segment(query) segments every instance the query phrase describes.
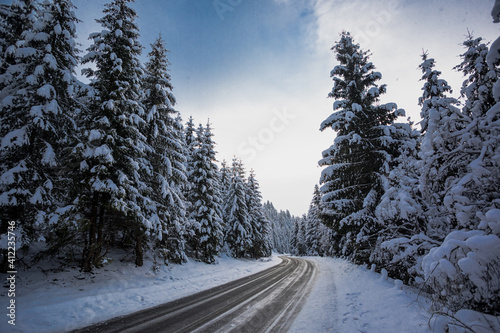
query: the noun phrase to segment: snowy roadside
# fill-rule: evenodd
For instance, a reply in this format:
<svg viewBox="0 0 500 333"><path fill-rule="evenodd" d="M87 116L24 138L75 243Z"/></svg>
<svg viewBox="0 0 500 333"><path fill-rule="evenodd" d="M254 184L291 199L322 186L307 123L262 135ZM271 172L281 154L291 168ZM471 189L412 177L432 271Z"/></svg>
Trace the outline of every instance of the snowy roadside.
<svg viewBox="0 0 500 333"><path fill-rule="evenodd" d="M132 263L122 263L117 261L96 271L96 274L83 274L76 270L65 270L64 272L50 273L50 279L39 269L29 272L18 272L16 299L16 326L8 324L6 315L0 322L0 332L64 332L157 305L226 283L271 267L282 262L275 254L269 259L255 260L238 260L223 255L215 266L192 261L182 265L164 266L156 274L151 270L152 262L146 262L144 266L139 268ZM7 305L6 288L0 292L1 308L5 309Z"/></svg>
<svg viewBox="0 0 500 333"><path fill-rule="evenodd" d="M403 332L408 333L433 332L428 326L430 314L425 310L429 305L426 299L421 297L417 299L417 295L406 287L384 278L379 274L341 259L313 257L304 257L315 262L320 270L315 284L304 306L291 327L289 332L379 332L396 333Z"/></svg>

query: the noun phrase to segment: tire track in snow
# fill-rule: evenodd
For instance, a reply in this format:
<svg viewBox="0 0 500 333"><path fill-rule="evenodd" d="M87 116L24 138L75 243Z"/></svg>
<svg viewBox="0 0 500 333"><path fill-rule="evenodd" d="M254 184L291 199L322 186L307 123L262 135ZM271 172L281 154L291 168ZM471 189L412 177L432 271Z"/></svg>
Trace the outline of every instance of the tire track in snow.
<svg viewBox="0 0 500 333"><path fill-rule="evenodd" d="M285 332L290 326L294 318L301 308L315 280L317 269L313 262L300 258L281 257L283 262L276 266L250 276L174 301L159 306L134 313L130 315L116 318L99 324L75 331L75 333L98 332L125 332L129 333L149 331L154 332Z"/></svg>

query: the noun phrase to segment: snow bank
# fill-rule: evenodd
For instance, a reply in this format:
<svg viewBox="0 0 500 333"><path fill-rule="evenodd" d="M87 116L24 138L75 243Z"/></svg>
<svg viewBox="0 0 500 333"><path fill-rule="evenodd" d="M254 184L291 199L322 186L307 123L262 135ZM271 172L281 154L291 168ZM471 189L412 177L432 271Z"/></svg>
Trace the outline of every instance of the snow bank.
<svg viewBox="0 0 500 333"><path fill-rule="evenodd" d="M161 304L246 276L279 264L281 260L274 254L270 259L254 260L235 259L224 256L214 265L191 261L183 265L161 266L156 274L152 270L153 263L149 261L142 267L137 267L132 263L122 263L119 256L114 256L116 260L92 274L81 273L76 269L66 269L56 273L47 271L47 264L43 265L47 276L39 269L35 268L30 272L19 271L17 275L16 306L17 311L16 326L9 325L6 320L0 320L0 332L64 332ZM1 293L1 306L5 309L8 300L5 288Z"/></svg>
<svg viewBox="0 0 500 333"><path fill-rule="evenodd" d="M422 297L417 299L417 294L403 285L400 281L387 280L382 275L340 259L312 257L307 259L315 261L320 269L317 281L302 310L291 327L290 332L389 332L432 332L428 325L430 314L424 309L428 308L428 300Z"/></svg>

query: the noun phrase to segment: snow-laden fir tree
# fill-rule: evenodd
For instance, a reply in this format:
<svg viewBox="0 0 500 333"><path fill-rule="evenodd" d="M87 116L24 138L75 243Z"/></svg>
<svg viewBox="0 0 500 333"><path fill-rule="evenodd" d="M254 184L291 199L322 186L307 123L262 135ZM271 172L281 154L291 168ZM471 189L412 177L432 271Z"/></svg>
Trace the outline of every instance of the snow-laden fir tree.
<svg viewBox="0 0 500 333"><path fill-rule="evenodd" d="M255 258L266 257L271 255L272 247L269 240L270 228L270 224L263 213L262 200L262 196L260 190L260 186L256 178L253 170L251 170L247 183L247 205L249 213L250 223L252 230L251 237L252 235L252 248L250 251L250 255Z"/></svg>
<svg viewBox="0 0 500 333"><path fill-rule="evenodd" d="M271 232L269 236L271 244L273 250L279 253L291 253L292 251L291 245L292 233L294 225L294 222L296 218L291 215L289 211L280 211L278 212L271 202L267 201L263 206L263 211L266 218L270 223Z"/></svg>
<svg viewBox="0 0 500 333"><path fill-rule="evenodd" d="M189 173L193 168L193 160L192 155L195 149L197 149L198 141L196 137L196 131L193 118L191 115L183 128L183 144L184 142L186 160L185 165L186 172ZM189 193L191 185L191 180L187 180L182 187L185 198ZM187 201L186 204L189 206L191 202ZM189 207L185 208L189 209Z"/></svg>
<svg viewBox="0 0 500 333"><path fill-rule="evenodd" d="M80 211L81 230L85 230L85 246L83 254L83 270L90 271L93 266L100 266L104 255L103 246L113 239L122 244L134 244L136 255L136 265L142 265L142 242L146 229L152 228L152 223L148 220L150 204L150 200L142 195L148 190L146 181L141 178L141 170L152 168L145 157L149 149L146 137L140 130L146 127L146 116L144 108L140 102L142 98L141 80L143 73L139 60L143 48L138 40L139 34L135 19L137 15L135 10L130 7L131 0L115 0L105 4L104 16L96 21L102 25L103 31L90 34L92 43L83 59L83 63L93 63L96 69L87 68L82 71L91 81L90 85L93 89L92 101L81 120L83 132L82 143L75 149L80 159L80 191L77 201Z"/></svg>
<svg viewBox="0 0 500 333"><path fill-rule="evenodd" d="M333 47L339 64L330 72L335 85L328 95L336 100L333 105L334 113L321 123L320 130L332 128L337 134L333 145L324 151L319 164L326 167L322 172L320 180L322 196L322 218L325 224L333 229L335 240L336 255L344 256L360 263L368 261L370 251L374 246L379 228L374 212L384 190L381 175L387 172L387 164L392 153L392 140L388 127L401 112L394 103L379 105L379 96L387 91L385 85L378 86L376 82L381 79L381 74L374 71L375 67L369 60L369 53L360 49L360 45L355 43L349 32L342 32L340 41Z"/></svg>
<svg viewBox="0 0 500 333"><path fill-rule="evenodd" d="M27 237L25 241L43 236L42 231L48 227L49 222L57 223L61 212L57 209L65 204L67 182L65 182L66 170L64 148L68 146L75 131L75 126L72 120L75 107L74 93L76 85L74 71L78 60L75 40L75 27L77 20L73 12L73 6L69 0L57 0L40 6L35 20L32 25L26 22L20 25L29 30L13 32L20 27L11 26L12 32L8 54L5 70L1 76L0 81L4 84L1 91L0 160L0 203L3 221L14 220L22 221L20 227ZM33 21L33 2L14 1L11 8L13 15L19 15L20 20ZM7 24L10 20L6 20L1 24Z"/></svg>
<svg viewBox="0 0 500 333"><path fill-rule="evenodd" d="M300 218L296 219L293 227L291 244L292 248L292 254L302 256L307 254L305 227L306 220L305 215Z"/></svg>
<svg viewBox="0 0 500 333"><path fill-rule="evenodd" d="M320 217L321 193L318 185L315 185L313 195L312 201L311 201L307 215L305 231L305 241L308 255L322 255L321 243L322 231Z"/></svg>
<svg viewBox="0 0 500 333"><path fill-rule="evenodd" d="M450 156L460 156L462 164L458 176L446 184L446 192L444 203L449 215L455 219L454 229L444 239L441 245L435 248L424 258L422 266L427 284L433 291L432 295L437 304L444 305L452 311L466 308L498 316L500 312L500 163L500 92L500 87L498 83L500 59L500 38L496 40L488 52L486 45L470 37L464 44L468 50L462 55L463 61L458 67L466 76L462 89L462 95L466 98L464 114L470 117L470 122L459 134L460 145L456 153ZM494 10L491 15L498 21L498 14Z"/></svg>
<svg viewBox="0 0 500 333"><path fill-rule="evenodd" d="M197 143L196 136L196 131L193 118L191 115L186 123L184 131L185 133L185 144L187 148L188 152L188 157L196 148Z"/></svg>
<svg viewBox="0 0 500 333"><path fill-rule="evenodd" d="M429 208L427 214L430 222L428 235L434 238L442 240L449 231L455 224L452 219L443 208L442 204L446 189L446 184L456 179L460 163L451 158L453 153L460 146L460 131L464 129L466 120L457 107L459 103L456 98L448 96L452 89L445 80L440 78L441 72L434 69L436 60L428 57L428 53L422 53L422 62L419 67L423 74L421 79L424 83L422 97L418 98L421 109L421 123L422 141L420 153L421 162L418 167L421 173L419 185L424 200Z"/></svg>
<svg viewBox="0 0 500 333"><path fill-rule="evenodd" d="M237 258L249 256L252 246L252 227L247 204L247 194L244 169L241 161L236 158L232 160L231 175L231 183L226 197L226 201L224 207L224 221L226 225L225 236L225 241L232 256Z"/></svg>
<svg viewBox="0 0 500 333"><path fill-rule="evenodd" d="M230 186L231 182L231 172L230 168L227 163L225 159L221 162L221 166L219 174L220 174L220 179L219 179L221 190L221 197L223 202L226 202L225 198Z"/></svg>
<svg viewBox="0 0 500 333"><path fill-rule="evenodd" d="M189 243L192 251L195 258L207 263L214 263L221 250L223 243L223 232L222 211L220 195L218 170L212 137L213 136L209 123L205 128L200 124L198 129L196 138L198 142L195 149L191 154L192 164L192 168L189 172L188 177L191 183L191 187L188 193L187 199L190 203L189 214L190 233L191 232Z"/></svg>
<svg viewBox="0 0 500 333"><path fill-rule="evenodd" d="M492 178L485 174L490 172L487 166L490 162L483 164L495 145L494 138L495 117L490 111L496 102L494 97L493 88L499 76L499 70L494 66L490 67L487 62L488 46L482 42L482 38L474 38L470 33L463 44L467 50L462 56L463 62L454 68L464 73L465 78L460 92L465 104L462 111L467 120L464 128L459 135L459 147L450 154L451 163L457 165L457 174L455 178L448 182L443 201L445 207L459 228L476 229L480 221L480 211L495 200L497 186ZM480 180L485 175L486 179Z"/></svg>
<svg viewBox="0 0 500 333"><path fill-rule="evenodd" d="M149 150L146 156L147 160L151 165L151 169L142 169L144 178L148 180L147 193L152 206L148 218L151 222L151 229L161 256L166 260L178 263L185 261L184 238L186 217L185 204L182 187L187 181L185 165L186 161L183 130L179 112L174 109L176 101L172 91L171 77L168 71L167 51L164 40L159 36L151 46L151 50L148 55L148 60L145 65L144 87L145 95L143 103L146 111L146 119L145 132Z"/></svg>
<svg viewBox="0 0 500 333"><path fill-rule="evenodd" d="M18 47L22 46L25 33L33 29L33 23L37 20L38 4L35 0L13 0L10 5L0 4L0 75L2 75L0 83L0 89L8 85L11 80L17 77L14 73L4 76L9 65L13 65L19 60L15 54ZM22 69L20 67L18 71Z"/></svg>
<svg viewBox="0 0 500 333"><path fill-rule="evenodd" d="M386 269L391 277L402 280L406 283L411 282L421 274L420 265L423 257L430 249L439 244L425 235L427 223L424 214L426 206L418 189L420 174L417 166L420 135L418 131L412 128L412 123L394 123L391 127L392 137L396 140L400 154L390 162L390 171L384 180L385 191L376 209L375 214L381 227L381 231L375 248L371 255L370 261L376 264L378 269Z"/></svg>

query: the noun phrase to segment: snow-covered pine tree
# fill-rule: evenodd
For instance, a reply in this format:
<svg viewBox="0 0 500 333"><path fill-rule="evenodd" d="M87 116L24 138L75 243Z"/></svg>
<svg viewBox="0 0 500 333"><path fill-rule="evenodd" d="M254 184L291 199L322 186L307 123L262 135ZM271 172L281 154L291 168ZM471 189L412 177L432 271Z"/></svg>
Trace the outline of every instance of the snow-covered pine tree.
<svg viewBox="0 0 500 333"><path fill-rule="evenodd" d="M252 248L250 251L250 255L255 258L266 257L270 256L272 251L272 247L269 241L270 225L263 212L262 201L262 197L259 184L256 178L253 170L251 170L247 183L247 205L249 213L250 223L252 230Z"/></svg>
<svg viewBox="0 0 500 333"><path fill-rule="evenodd" d="M421 120L422 143L420 153L421 162L419 166L421 174L419 185L424 200L429 208L427 212L429 222L427 234L431 237L442 240L449 231L456 225L445 210L442 204L446 189L446 184L451 182L457 177L459 164L451 158L451 154L459 147L460 141L459 134L465 127L466 120L457 107L459 103L457 99L446 95L452 91L446 80L440 78L441 72L433 69L436 61L425 52L421 55L423 61L419 66L423 74L421 80L425 82L423 88L423 95L418 99L421 107Z"/></svg>
<svg viewBox="0 0 500 333"><path fill-rule="evenodd" d="M185 131L185 144L188 150L188 157L196 148L197 143L196 136L196 131L193 118L191 115L186 123L184 131Z"/></svg>
<svg viewBox="0 0 500 333"><path fill-rule="evenodd" d="M307 254L306 242L305 227L306 218L304 214L304 216L296 219L294 225L292 233L292 241L291 239L292 252L294 255L298 255L302 256Z"/></svg>
<svg viewBox="0 0 500 333"><path fill-rule="evenodd" d="M196 132L193 118L194 117L190 116L184 127L183 132L183 139L185 150L185 155L186 157L185 168L188 175L193 169L193 162L192 155L195 149L197 149L198 143L196 136ZM185 198L188 196L190 191L192 180L188 179L182 187ZM187 205L186 209L190 210L189 209L190 202L186 200L186 205Z"/></svg>
<svg viewBox="0 0 500 333"><path fill-rule="evenodd" d="M340 64L330 72L335 85L328 96L336 99L333 106L334 113L321 123L320 131L331 128L338 133L333 145L323 152L323 158L318 162L322 166L327 166L322 172L320 180L322 196L322 221L334 230L336 255L344 256L358 263L368 263L370 250L374 247L379 227L374 214L375 209L383 193L382 175L390 158L392 141L388 127L401 112L394 103L378 105L380 95L386 92L386 86L376 84L381 78L381 74L374 71L375 67L369 60L369 53L360 49L360 45L355 43L349 32L342 32L340 41L332 47Z"/></svg>
<svg viewBox="0 0 500 333"><path fill-rule="evenodd" d="M322 251L320 242L321 240L321 230L320 226L321 224L320 220L321 200L321 193L318 185L315 185L312 200L310 204L306 219L305 234L305 241L308 255L322 255Z"/></svg>
<svg viewBox="0 0 500 333"><path fill-rule="evenodd" d="M80 193L77 199L81 215L80 222L86 238L83 254L83 271L90 271L93 266L100 266L103 258L103 245L117 239L120 245L133 243L136 250L136 265L142 265L142 242L146 229L153 227L147 217L149 213L146 208L149 201L143 194L148 185L141 178L140 170L152 168L145 157L150 148L147 144L145 135L141 131L145 126L145 114L143 105L139 102L143 100L141 82L143 74L139 60L142 48L138 40L139 34L135 19L138 13L128 5L133 0L114 0L105 5L104 16L96 21L104 27L102 31L89 35L93 42L83 60L84 64L91 63L95 64L95 69L87 68L82 71L91 81L90 85L94 92L91 103L82 118L81 126L84 131L82 142L75 150L80 157Z"/></svg>
<svg viewBox="0 0 500 333"><path fill-rule="evenodd" d="M221 163L220 174L221 197L225 203L225 197L227 192L228 192L231 182L231 172L226 161L224 159Z"/></svg>
<svg viewBox="0 0 500 333"><path fill-rule="evenodd" d="M291 215L289 211L282 211L278 212L271 202L267 201L263 206L263 211L266 218L270 223L271 231L269 237L269 241L271 242L271 246L273 250L279 253L292 253L291 243L292 237L292 233L294 225L295 218Z"/></svg>
<svg viewBox="0 0 500 333"><path fill-rule="evenodd" d="M75 106L74 91L76 84L74 72L78 60L75 40L75 28L77 20L72 11L73 7L70 0L57 0L40 6L33 26L26 22L20 25L30 30L18 31L11 38L22 38L8 47L9 58L5 63L6 67L0 79L4 85L1 92L1 119L0 136L1 140L0 153L0 203L3 221L14 220L22 221L20 226L26 236L25 241L44 236L41 230L48 227L48 222L57 223L61 212L56 210L65 204L67 187L65 157L64 149L68 146L75 131L75 126L72 119ZM34 2L13 1L12 11L23 20L28 17L27 22L33 20ZM20 28L13 26L14 30Z"/></svg>
<svg viewBox="0 0 500 333"><path fill-rule="evenodd" d="M218 168L215 163L216 161L211 129L208 123L205 129L200 123L197 133L197 139L198 143L191 156L192 160L192 168L188 175L191 182L191 187L187 198L190 202L189 219L192 234L189 241L194 257L206 263L214 263L221 250L223 243L223 224L221 216L222 212L218 181Z"/></svg>
<svg viewBox="0 0 500 333"><path fill-rule="evenodd" d="M250 220L249 211L247 205L245 175L242 162L235 157L232 162L231 173L231 183L226 198L224 209L224 221L226 224L225 241L232 255L237 258L249 256L250 251L252 247L252 228Z"/></svg>
<svg viewBox="0 0 500 333"><path fill-rule="evenodd" d="M14 72L9 75L4 76L9 65L13 65L19 60L15 53L17 48L23 45L24 35L33 28L33 23L37 20L38 4L35 0L13 0L11 5L0 4L0 72L1 78L0 85L0 89L2 89L18 76ZM17 71L21 70L20 67Z"/></svg>
<svg viewBox="0 0 500 333"><path fill-rule="evenodd" d="M454 68L463 73L466 78L462 85L461 94L465 104L462 110L468 121L460 134L459 147L450 154L451 163L457 165L457 177L448 182L443 201L448 213L454 217L455 224L460 228L476 229L480 222L480 218L477 212L494 200L494 195L496 187L492 178L485 182L480 181L477 177L486 170L478 165L485 156L481 156L485 142L488 142L490 150L496 143L489 141L491 137L491 127L492 123L488 111L496 104L493 92L493 87L500 73L496 67L490 67L487 62L488 46L482 42L482 38L475 38L469 33L466 40L463 44L467 50L462 56L463 62Z"/></svg>
<svg viewBox="0 0 500 333"><path fill-rule="evenodd" d="M385 191L375 212L381 229L376 246L371 255L370 261L376 264L378 269L386 269L391 277L402 280L406 283L413 282L421 273L420 265L423 257L430 249L438 244L425 235L427 222L424 216L426 207L418 188L420 174L417 166L420 135L418 131L412 128L412 123L395 123L391 126L392 136L396 141L400 155L390 162L390 171L386 177L384 183Z"/></svg>
<svg viewBox="0 0 500 333"><path fill-rule="evenodd" d="M151 228L154 235L156 246L164 260L178 263L185 262L184 239L186 217L185 204L182 187L187 181L185 165L186 161L182 122L178 111L174 109L176 101L172 91L171 79L168 69L167 50L163 39L159 36L151 46L151 50L145 65L145 73L144 82L145 98L143 102L146 112L146 121L145 132L149 149L146 157L152 168L143 170L145 178L148 179L147 193L153 207L148 218L151 222Z"/></svg>
<svg viewBox="0 0 500 333"><path fill-rule="evenodd" d="M498 316L500 312L500 164L500 86L499 82L500 50L500 37L496 40L488 52L486 45L480 43L480 39L469 38L465 44L467 50L463 56L463 63L457 67L467 76L462 87L462 91L467 99L463 112L471 117L471 122L461 133L461 145L458 150L466 163L465 172L448 184L445 199L446 208L457 221L457 230L450 232L439 246L431 250L422 263L425 279L433 291L433 298L451 310L470 309ZM498 22L498 12L500 1L497 1L492 14L494 21Z"/></svg>

